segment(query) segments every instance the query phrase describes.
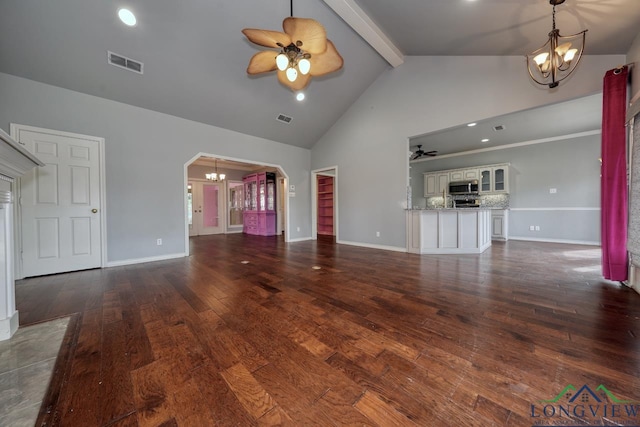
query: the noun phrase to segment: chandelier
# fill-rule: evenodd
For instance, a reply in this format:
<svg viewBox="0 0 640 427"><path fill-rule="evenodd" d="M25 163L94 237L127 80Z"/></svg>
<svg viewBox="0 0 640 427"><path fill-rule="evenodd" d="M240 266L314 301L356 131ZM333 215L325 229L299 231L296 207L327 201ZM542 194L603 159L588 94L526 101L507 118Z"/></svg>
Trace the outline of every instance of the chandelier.
<svg viewBox="0 0 640 427"><path fill-rule="evenodd" d="M215 172L205 174L206 179L212 181L216 182L220 181L224 181L226 177L227 176L223 173L218 174L217 163L217 159L215 159L214 164Z"/></svg>
<svg viewBox="0 0 640 427"><path fill-rule="evenodd" d="M556 6L565 2L565 0L548 0L553 7L553 24L551 32L548 35L548 41L540 48L526 55L528 71L530 76L535 83L542 85L546 85L550 88L554 88L558 86L559 82L567 78L574 71L581 59L585 43L587 29L570 36L561 36L556 26L555 11Z"/></svg>

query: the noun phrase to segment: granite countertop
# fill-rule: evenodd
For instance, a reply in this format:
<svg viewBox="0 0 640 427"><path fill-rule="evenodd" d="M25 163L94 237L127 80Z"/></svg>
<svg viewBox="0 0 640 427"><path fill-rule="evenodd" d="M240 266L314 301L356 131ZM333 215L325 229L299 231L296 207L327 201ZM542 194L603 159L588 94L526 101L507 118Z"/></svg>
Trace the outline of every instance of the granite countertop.
<svg viewBox="0 0 640 427"><path fill-rule="evenodd" d="M461 210L465 211L480 210L488 210L503 209L503 208L481 207L459 207L455 208L447 207L448 208L440 207L437 207L433 208L415 208L407 209L405 210L412 211L430 211L447 210L456 211Z"/></svg>
<svg viewBox="0 0 640 427"><path fill-rule="evenodd" d="M458 207L454 208L450 207L436 207L410 208L404 210L413 211L426 211L449 210L468 210L466 211L473 210L509 210L509 207L500 207L483 206L479 207Z"/></svg>

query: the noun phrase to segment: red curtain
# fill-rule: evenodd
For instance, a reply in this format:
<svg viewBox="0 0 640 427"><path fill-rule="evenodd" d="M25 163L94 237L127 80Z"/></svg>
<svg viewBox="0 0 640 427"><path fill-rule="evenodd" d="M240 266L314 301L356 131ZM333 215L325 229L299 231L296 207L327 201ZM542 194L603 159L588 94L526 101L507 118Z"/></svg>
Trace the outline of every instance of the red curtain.
<svg viewBox="0 0 640 427"><path fill-rule="evenodd" d="M623 281L628 279L627 233L628 207L626 143L625 116L626 112L627 94L628 68L624 67L620 69L609 70L604 77L603 101L602 138L601 154L602 158L601 179L601 229L602 251L602 268L604 278L616 281Z"/></svg>

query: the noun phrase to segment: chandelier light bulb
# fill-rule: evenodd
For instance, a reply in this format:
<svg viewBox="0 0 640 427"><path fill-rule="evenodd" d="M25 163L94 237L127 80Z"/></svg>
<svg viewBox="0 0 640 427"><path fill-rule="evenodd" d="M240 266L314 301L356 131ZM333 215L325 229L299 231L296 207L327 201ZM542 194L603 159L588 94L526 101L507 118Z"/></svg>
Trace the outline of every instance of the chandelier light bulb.
<svg viewBox="0 0 640 427"><path fill-rule="evenodd" d="M548 52L544 52L534 57L534 60L538 66L540 66L545 63L549 54Z"/></svg>
<svg viewBox="0 0 640 427"><path fill-rule="evenodd" d="M226 174L221 173L219 177L221 181L225 179L226 178Z"/></svg>
<svg viewBox="0 0 640 427"><path fill-rule="evenodd" d="M298 68L303 75L305 75L309 73L311 65L309 60L305 58L302 58L298 63Z"/></svg>
<svg viewBox="0 0 640 427"><path fill-rule="evenodd" d="M573 60L577 52L577 49L571 49L567 51L564 57L564 61L567 62L569 62Z"/></svg>
<svg viewBox="0 0 640 427"><path fill-rule="evenodd" d="M560 45L555 48L556 53L560 56L564 56L566 52L570 49L571 45L571 43L569 42L567 42Z"/></svg>
<svg viewBox="0 0 640 427"><path fill-rule="evenodd" d="M297 74L298 74L295 68L288 68L286 72L287 79L291 82L294 82L297 78Z"/></svg>
<svg viewBox="0 0 640 427"><path fill-rule="evenodd" d="M289 61L288 57L284 53L280 53L280 54L276 56L276 63L277 67L280 71L284 71L288 66L289 65Z"/></svg>

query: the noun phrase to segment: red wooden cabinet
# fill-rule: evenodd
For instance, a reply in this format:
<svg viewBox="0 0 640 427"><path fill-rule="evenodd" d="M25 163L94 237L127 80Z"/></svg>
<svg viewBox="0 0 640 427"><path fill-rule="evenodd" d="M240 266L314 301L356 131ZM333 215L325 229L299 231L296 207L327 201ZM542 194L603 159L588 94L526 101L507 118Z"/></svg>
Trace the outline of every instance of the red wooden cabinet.
<svg viewBox="0 0 640 427"><path fill-rule="evenodd" d="M317 192L318 196L317 205L318 210L317 215L317 233L323 235L334 235L334 179L330 176L318 176L317 181Z"/></svg>

